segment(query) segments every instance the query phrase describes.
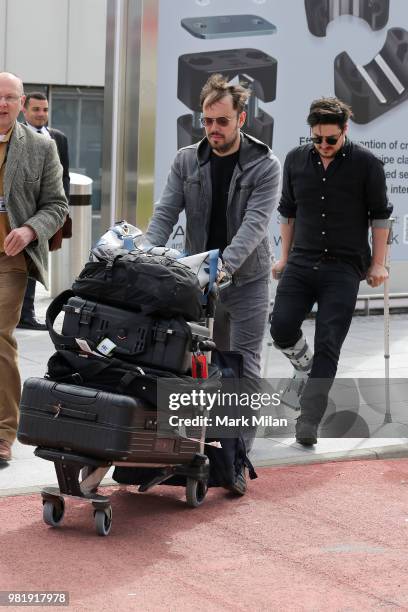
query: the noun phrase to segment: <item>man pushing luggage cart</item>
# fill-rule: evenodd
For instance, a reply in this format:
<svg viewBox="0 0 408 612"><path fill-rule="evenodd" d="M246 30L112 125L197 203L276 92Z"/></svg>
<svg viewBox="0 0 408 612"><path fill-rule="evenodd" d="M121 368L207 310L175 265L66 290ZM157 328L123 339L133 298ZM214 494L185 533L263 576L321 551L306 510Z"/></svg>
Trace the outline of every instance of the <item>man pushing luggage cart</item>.
<svg viewBox="0 0 408 612"><path fill-rule="evenodd" d="M249 380L261 378L261 352L269 305L269 287L271 276L271 256L268 227L278 196L280 173L280 163L268 146L241 131L247 118L245 108L250 91L241 85L232 85L219 74L213 74L205 83L200 94L201 122L204 129L203 139L199 143L179 149L172 166L165 187L146 232L146 238L152 245L166 245L181 210L186 212L186 252L193 255L200 252L217 248L223 254L224 274L232 278L232 284L221 293L217 306L214 328L214 340L219 350L239 351L243 358L243 376ZM254 439L247 435L246 443L248 452ZM246 480L242 473L239 480Z"/></svg>

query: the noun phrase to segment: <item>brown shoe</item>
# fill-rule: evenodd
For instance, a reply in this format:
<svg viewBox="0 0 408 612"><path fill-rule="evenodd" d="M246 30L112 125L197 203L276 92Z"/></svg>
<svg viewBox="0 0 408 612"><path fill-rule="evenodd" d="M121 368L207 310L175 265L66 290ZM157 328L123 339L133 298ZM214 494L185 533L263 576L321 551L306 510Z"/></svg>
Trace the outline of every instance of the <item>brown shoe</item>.
<svg viewBox="0 0 408 612"><path fill-rule="evenodd" d="M11 443L3 439L0 439L0 462L9 462L11 459Z"/></svg>

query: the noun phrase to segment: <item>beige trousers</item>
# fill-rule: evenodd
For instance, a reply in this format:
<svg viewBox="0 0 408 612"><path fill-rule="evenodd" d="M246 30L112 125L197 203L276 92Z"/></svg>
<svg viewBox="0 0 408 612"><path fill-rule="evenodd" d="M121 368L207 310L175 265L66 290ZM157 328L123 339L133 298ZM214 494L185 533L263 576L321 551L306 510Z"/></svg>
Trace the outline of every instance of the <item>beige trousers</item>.
<svg viewBox="0 0 408 612"><path fill-rule="evenodd" d="M21 393L21 383L18 365L17 343L13 334L19 320L27 282L27 268L23 253L13 257L9 257L0 252L0 439L4 439L13 444L16 437L18 423L19 405Z"/></svg>

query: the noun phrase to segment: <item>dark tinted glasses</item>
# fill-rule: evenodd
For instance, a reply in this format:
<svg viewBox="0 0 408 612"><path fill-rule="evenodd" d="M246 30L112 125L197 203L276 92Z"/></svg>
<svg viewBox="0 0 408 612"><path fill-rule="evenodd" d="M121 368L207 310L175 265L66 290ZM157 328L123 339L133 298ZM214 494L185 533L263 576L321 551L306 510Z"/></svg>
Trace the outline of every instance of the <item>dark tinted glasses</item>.
<svg viewBox="0 0 408 612"><path fill-rule="evenodd" d="M200 119L201 125L204 127L212 127L212 126L214 122L221 127L226 127L233 118L230 118L222 116L221 117L213 118L202 116Z"/></svg>
<svg viewBox="0 0 408 612"><path fill-rule="evenodd" d="M331 135L333 136L329 136L311 135L311 141L315 144L322 144L324 140L328 145L336 145L343 132L340 132L337 136Z"/></svg>

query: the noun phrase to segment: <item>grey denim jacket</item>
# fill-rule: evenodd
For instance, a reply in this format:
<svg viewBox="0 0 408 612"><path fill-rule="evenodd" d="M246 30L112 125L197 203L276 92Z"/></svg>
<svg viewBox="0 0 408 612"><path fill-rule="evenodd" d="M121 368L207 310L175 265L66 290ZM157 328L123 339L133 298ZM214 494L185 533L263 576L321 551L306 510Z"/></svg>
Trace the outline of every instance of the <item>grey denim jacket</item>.
<svg viewBox="0 0 408 612"><path fill-rule="evenodd" d="M280 162L266 145L252 137L241 132L241 142L239 160L234 170L230 185L227 207L227 231L229 244L224 251L223 256L226 267L233 275L235 285L242 285L263 276L270 269L271 261L268 227L273 210L278 200L280 179ZM206 250L211 213L212 193L210 162L211 149L206 137L198 143L179 150L173 163L162 195L156 206L145 237L151 244L162 246L166 244L181 211L186 210L186 242L185 249L188 254L195 254Z"/></svg>

